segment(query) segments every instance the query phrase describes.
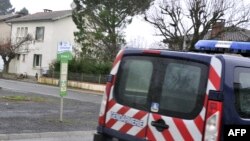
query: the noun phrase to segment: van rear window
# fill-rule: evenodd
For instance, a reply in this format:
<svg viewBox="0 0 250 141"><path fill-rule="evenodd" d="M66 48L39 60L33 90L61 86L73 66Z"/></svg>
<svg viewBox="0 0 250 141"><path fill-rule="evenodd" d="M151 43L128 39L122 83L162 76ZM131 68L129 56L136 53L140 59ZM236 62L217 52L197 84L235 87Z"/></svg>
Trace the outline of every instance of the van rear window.
<svg viewBox="0 0 250 141"><path fill-rule="evenodd" d="M182 113L190 113L194 110L196 106L197 100L199 97L199 86L202 80L201 77L202 73L202 69L198 66L194 66L194 64L184 64L180 62L175 62L177 63L169 63L166 69L165 75L162 87L162 91L160 103L161 106L160 109L168 111L172 111Z"/></svg>
<svg viewBox="0 0 250 141"><path fill-rule="evenodd" d="M153 65L152 61L146 58L142 57L137 58L131 57L126 57L122 62L119 71L119 75L116 87L115 86L116 96L117 100L122 104L125 105L145 110L147 110L147 99L149 91L153 69Z"/></svg>
<svg viewBox="0 0 250 141"><path fill-rule="evenodd" d="M236 108L240 116L244 118L250 118L250 68L242 68L238 67L235 69L234 82L234 87L236 100L235 105L236 103Z"/></svg>
<svg viewBox="0 0 250 141"><path fill-rule="evenodd" d="M122 60L118 73L114 91L114 96L118 103L138 109L145 110L149 111L152 103L158 103L159 105L158 113L164 115L177 117L184 118L188 119L193 118L199 113L203 105L206 86L207 81L208 69L207 65L193 61L187 60L177 59L173 59L161 57L149 56L125 56Z"/></svg>

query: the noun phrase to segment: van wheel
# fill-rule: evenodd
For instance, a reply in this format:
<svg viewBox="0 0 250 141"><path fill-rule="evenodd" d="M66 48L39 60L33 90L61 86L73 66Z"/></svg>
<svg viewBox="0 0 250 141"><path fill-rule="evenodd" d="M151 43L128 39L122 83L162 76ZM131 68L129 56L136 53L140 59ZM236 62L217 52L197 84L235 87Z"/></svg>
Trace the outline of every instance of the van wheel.
<svg viewBox="0 0 250 141"><path fill-rule="evenodd" d="M111 137L101 134L100 134L96 133L98 134L94 134L94 140L92 141L113 141Z"/></svg>

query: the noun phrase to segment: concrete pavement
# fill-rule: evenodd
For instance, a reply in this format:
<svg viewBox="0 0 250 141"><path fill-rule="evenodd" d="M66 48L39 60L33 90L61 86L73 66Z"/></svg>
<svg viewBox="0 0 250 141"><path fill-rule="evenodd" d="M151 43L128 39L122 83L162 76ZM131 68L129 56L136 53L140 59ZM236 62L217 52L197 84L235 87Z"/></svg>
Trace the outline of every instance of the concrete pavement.
<svg viewBox="0 0 250 141"><path fill-rule="evenodd" d="M0 87L2 87L2 89L6 89L19 92L30 93L35 93L39 94L52 96L57 97L59 97L59 87L52 86L39 84L35 83L30 83L12 80L0 79ZM83 101L84 102L92 102L98 104L102 103L101 102L102 95L99 93L95 92L87 91L76 89L68 89L68 95L63 98L65 98Z"/></svg>
<svg viewBox="0 0 250 141"><path fill-rule="evenodd" d="M96 131L92 129L91 131L77 131L57 132L35 133L31 133L11 134L0 134L0 141L92 141L93 139L93 133ZM35 93L39 94L52 96L57 97L59 97L58 93L59 89L58 87L43 85L38 84L34 83L29 83L17 81L2 79L0 79L0 88L19 92L30 93ZM74 90L70 89L67 97L64 98L78 100L85 102L90 102L96 104L100 104L102 96L102 95L90 91Z"/></svg>
<svg viewBox="0 0 250 141"><path fill-rule="evenodd" d="M93 139L93 134L97 131L93 130L91 131L79 131L61 132L55 132L37 133L32 133L14 134L0 134L0 141L92 141Z"/></svg>

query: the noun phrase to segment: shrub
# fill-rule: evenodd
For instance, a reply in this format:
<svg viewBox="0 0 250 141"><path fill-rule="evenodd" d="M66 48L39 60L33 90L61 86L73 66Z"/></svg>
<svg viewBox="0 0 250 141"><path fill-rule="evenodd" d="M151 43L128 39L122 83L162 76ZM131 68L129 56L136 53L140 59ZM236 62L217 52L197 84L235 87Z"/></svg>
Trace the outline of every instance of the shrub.
<svg viewBox="0 0 250 141"><path fill-rule="evenodd" d="M112 67L112 63L110 62L103 62L92 59L83 59L73 58L73 59L69 61L68 67L68 71L72 73L77 73L94 74L109 74L110 71ZM50 71L54 71L59 72L60 70L60 63L59 61L55 61L51 63Z"/></svg>

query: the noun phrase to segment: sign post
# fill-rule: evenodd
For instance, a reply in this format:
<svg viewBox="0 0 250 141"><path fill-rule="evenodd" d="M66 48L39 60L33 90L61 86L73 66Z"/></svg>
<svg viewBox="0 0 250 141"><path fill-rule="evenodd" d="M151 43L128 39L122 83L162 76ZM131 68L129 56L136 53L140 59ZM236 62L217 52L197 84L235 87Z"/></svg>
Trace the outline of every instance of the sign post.
<svg viewBox="0 0 250 141"><path fill-rule="evenodd" d="M66 96L67 96L67 85L68 67L68 61L72 59L72 45L68 42L60 42L58 43L57 60L61 61L60 62L60 79L59 83L60 89L60 95L61 99L60 106L60 120L62 123L63 119L63 97Z"/></svg>

